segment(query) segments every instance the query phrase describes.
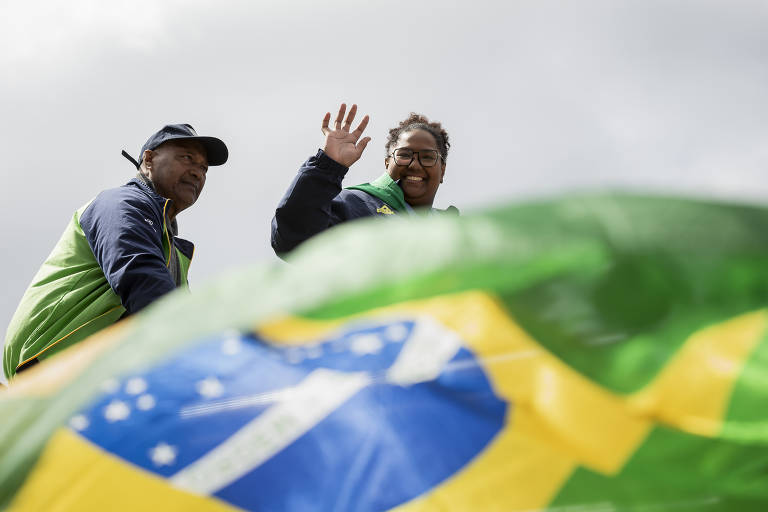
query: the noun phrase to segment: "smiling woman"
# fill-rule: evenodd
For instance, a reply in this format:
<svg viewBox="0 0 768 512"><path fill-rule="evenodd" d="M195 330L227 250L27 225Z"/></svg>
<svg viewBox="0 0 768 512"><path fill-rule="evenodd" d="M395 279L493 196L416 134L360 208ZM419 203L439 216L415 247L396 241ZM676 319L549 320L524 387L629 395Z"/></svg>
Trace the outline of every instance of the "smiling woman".
<svg viewBox="0 0 768 512"><path fill-rule="evenodd" d="M445 175L447 154L450 146L447 133L439 123L431 122L424 116L413 113L396 127L390 130L386 146L385 173L374 181L342 189L342 181L350 166L358 160L371 138L361 136L369 121L367 114L355 130L350 132L358 107L353 104L345 120L346 105L342 104L336 117L333 130L330 126L331 114L327 112L322 123L322 131L325 136L325 146L306 161L278 206L272 221L271 244L278 256L288 252L309 238L342 222L364 217L444 212L433 208L435 195ZM458 213L456 207L449 207L445 212Z"/></svg>
<svg viewBox="0 0 768 512"><path fill-rule="evenodd" d="M412 207L431 207L439 184L443 182L445 172L447 155L450 145L447 132L443 129L440 123L434 122L430 123L426 117L413 113L408 118L400 123L398 127L390 130L390 135L387 145L387 156L385 162L388 174L393 180L398 181L403 191L405 200Z"/></svg>

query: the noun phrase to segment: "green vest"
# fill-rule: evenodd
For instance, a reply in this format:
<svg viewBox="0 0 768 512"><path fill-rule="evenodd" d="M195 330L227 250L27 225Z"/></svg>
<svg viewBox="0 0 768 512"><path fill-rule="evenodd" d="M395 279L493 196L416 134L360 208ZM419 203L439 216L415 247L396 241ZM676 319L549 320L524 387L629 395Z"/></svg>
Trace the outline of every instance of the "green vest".
<svg viewBox="0 0 768 512"><path fill-rule="evenodd" d="M7 330L4 351L4 369L7 379L13 377L18 368L35 359L42 360L115 323L126 312L119 297L111 288L88 243L79 222L80 216L90 202L76 212L56 245L37 273L23 296ZM186 286L190 260L176 247L182 282L181 286ZM169 227L163 223L163 250L166 261L170 261L170 236Z"/></svg>

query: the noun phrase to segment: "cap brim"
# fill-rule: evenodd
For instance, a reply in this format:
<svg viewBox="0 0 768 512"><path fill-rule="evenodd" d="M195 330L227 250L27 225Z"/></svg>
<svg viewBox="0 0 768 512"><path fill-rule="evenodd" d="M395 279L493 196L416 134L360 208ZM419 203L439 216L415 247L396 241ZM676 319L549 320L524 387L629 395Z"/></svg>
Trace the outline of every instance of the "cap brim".
<svg viewBox="0 0 768 512"><path fill-rule="evenodd" d="M207 136L190 136L188 137L176 137L168 140L193 140L201 143L206 151L208 163L209 166L218 166L224 164L228 159L228 149L224 142L218 138Z"/></svg>

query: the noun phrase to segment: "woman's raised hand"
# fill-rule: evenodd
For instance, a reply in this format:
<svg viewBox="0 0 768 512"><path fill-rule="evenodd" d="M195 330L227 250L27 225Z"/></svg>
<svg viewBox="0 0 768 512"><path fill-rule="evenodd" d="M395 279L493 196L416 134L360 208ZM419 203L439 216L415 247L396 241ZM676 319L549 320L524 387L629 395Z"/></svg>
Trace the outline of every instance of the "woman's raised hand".
<svg viewBox="0 0 768 512"><path fill-rule="evenodd" d="M369 116L365 115L355 131L349 132L357 111L357 105L353 104L345 120L346 104L342 103L334 123L334 130L329 127L331 115L329 111L324 117L322 124L322 132L325 136L325 144L323 151L331 158L344 166L349 167L358 160L371 138L369 137L360 138L369 121Z"/></svg>

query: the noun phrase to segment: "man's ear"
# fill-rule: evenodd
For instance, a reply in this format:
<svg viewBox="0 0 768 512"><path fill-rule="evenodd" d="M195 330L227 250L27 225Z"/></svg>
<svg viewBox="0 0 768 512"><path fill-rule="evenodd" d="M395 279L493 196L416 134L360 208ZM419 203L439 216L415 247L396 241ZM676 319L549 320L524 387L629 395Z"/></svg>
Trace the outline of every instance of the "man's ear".
<svg viewBox="0 0 768 512"><path fill-rule="evenodd" d="M142 175L151 180L151 176L152 160L154 153L150 150L145 150L139 169L139 171Z"/></svg>
<svg viewBox="0 0 768 512"><path fill-rule="evenodd" d="M144 163L147 168L151 168L152 161L153 157L153 153L154 154L152 150L145 150L143 156L142 162Z"/></svg>
<svg viewBox="0 0 768 512"><path fill-rule="evenodd" d="M442 163L440 182L441 183L443 183L444 175L445 175L446 165L445 163Z"/></svg>

